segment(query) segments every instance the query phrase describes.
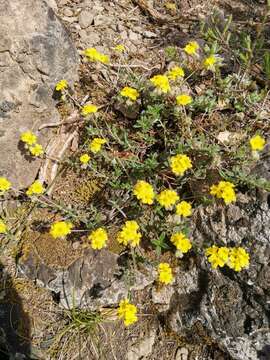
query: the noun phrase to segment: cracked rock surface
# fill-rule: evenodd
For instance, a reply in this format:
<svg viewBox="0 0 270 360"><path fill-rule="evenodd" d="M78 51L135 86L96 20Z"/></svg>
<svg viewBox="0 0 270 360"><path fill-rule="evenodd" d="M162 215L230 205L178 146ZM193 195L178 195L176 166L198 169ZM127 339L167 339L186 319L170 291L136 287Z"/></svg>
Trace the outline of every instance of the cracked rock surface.
<svg viewBox="0 0 270 360"><path fill-rule="evenodd" d="M27 130L31 130L37 133L39 143L46 147L49 136L47 130L37 131L41 124L60 120L52 98L53 90L56 82L64 78L73 83L77 78L77 70L79 59L75 48L69 38L68 33L47 3L41 0L15 0L11 1L1 0L0 5L0 145L1 149L0 170L0 176L5 176L10 180L15 188L20 189L26 187L34 181L40 164L39 160L34 160L25 154L23 147L19 145L20 133Z"/></svg>
<svg viewBox="0 0 270 360"><path fill-rule="evenodd" d="M205 338L215 343L235 360L245 360L266 359L270 358L269 346L270 338L269 320L270 306L269 278L270 270L269 264L270 246L270 212L267 202L262 203L255 199L248 199L241 195L237 204L226 208L218 205L198 210L194 220L192 237L199 249L214 244L221 246L242 246L248 249L251 258L250 266L247 270L237 273L226 267L216 270L211 270L202 252L195 269L195 279L193 274L193 284L197 284L197 288L184 289L180 286L181 280L181 273L176 277L178 285L170 300L170 308L163 314L169 327L179 334L184 334L196 342ZM198 327L201 328L202 335L198 338Z"/></svg>

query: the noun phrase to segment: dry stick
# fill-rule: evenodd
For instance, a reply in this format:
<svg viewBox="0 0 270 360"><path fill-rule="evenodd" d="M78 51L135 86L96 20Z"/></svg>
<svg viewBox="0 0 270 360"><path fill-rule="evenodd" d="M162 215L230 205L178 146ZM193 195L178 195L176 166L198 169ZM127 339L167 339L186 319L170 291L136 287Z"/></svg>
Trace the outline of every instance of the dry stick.
<svg viewBox="0 0 270 360"><path fill-rule="evenodd" d="M151 68L147 68L146 66L139 64L110 64L109 66L113 68L141 68L145 70L150 72L151 71L155 69L157 69L161 68L157 65Z"/></svg>
<svg viewBox="0 0 270 360"><path fill-rule="evenodd" d="M80 122L81 121L85 121L85 118L81 118L79 114L77 114L77 118L75 120L69 121L68 120L63 122L61 121L60 121L56 123L48 123L44 124L38 128L39 131L45 128L52 127L57 127L63 125L68 125ZM108 102L108 103L98 106L98 110L110 105L111 105L111 102ZM72 115L68 118L72 118L73 117ZM83 101L85 101L84 99Z"/></svg>

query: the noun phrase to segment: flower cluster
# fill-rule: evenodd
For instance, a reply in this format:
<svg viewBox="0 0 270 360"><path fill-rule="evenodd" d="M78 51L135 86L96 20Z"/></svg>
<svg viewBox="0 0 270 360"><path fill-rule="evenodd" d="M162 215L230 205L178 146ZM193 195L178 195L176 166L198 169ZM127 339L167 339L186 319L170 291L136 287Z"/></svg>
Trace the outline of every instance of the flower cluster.
<svg viewBox="0 0 270 360"><path fill-rule="evenodd" d="M143 180L139 180L135 185L133 190L133 194L137 197L137 199L141 201L141 203L150 205L153 204L154 199L155 195L152 185L147 182Z"/></svg>
<svg viewBox="0 0 270 360"><path fill-rule="evenodd" d="M171 90L168 77L165 75L156 75L150 79L150 82L159 90L163 93L167 93Z"/></svg>
<svg viewBox="0 0 270 360"><path fill-rule="evenodd" d="M252 150L255 151L262 151L265 145L265 139L263 139L260 135L257 135L253 136L250 140L250 145Z"/></svg>
<svg viewBox="0 0 270 360"><path fill-rule="evenodd" d="M35 195L39 195L43 193L44 193L45 190L42 184L39 180L36 180L28 189L26 192L27 195L30 196Z"/></svg>
<svg viewBox="0 0 270 360"><path fill-rule="evenodd" d="M241 247L228 248L226 247L218 247L214 245L206 250L206 255L208 258L208 260L211 264L213 269L216 269L218 267L223 267L225 264L237 272L249 266L249 255L246 250Z"/></svg>
<svg viewBox="0 0 270 360"><path fill-rule="evenodd" d="M29 151L32 155L37 157L43 155L44 151L42 145L38 144L36 135L32 132L31 131L27 131L23 133L22 133L20 137L20 140L25 144L25 148L29 150Z"/></svg>
<svg viewBox="0 0 270 360"><path fill-rule="evenodd" d="M5 223L4 224L3 220L0 219L0 234L4 234L7 233L7 227Z"/></svg>
<svg viewBox="0 0 270 360"><path fill-rule="evenodd" d="M183 93L183 94L178 95L176 98L177 105L184 106L191 104L192 102L193 101L191 96L187 94Z"/></svg>
<svg viewBox="0 0 270 360"><path fill-rule="evenodd" d="M168 189L166 189L162 191L157 195L157 200L161 206L162 206L166 209L168 209L172 207L180 199L176 191Z"/></svg>
<svg viewBox="0 0 270 360"><path fill-rule="evenodd" d="M84 116L86 116L90 114L95 113L98 111L98 107L96 105L90 104L84 104L86 105L82 106L81 113Z"/></svg>
<svg viewBox="0 0 270 360"><path fill-rule="evenodd" d="M203 62L203 66L208 70L214 71L215 69L215 65L216 65L218 61L218 57L215 55L210 55L209 57L205 58Z"/></svg>
<svg viewBox="0 0 270 360"><path fill-rule="evenodd" d="M216 185L212 185L210 190L210 194L217 197L217 198L221 198L224 200L225 204L228 204L236 201L236 196L235 191L234 189L235 185L229 182L225 181L221 181Z"/></svg>
<svg viewBox="0 0 270 360"><path fill-rule="evenodd" d="M89 145L89 149L94 153L98 153L101 149L102 145L104 145L106 142L106 140L101 138L94 138Z"/></svg>
<svg viewBox="0 0 270 360"><path fill-rule="evenodd" d="M230 253L229 257L228 266L237 272L242 270L243 268L247 268L249 265L249 255L246 251L246 250L241 247L230 248Z"/></svg>
<svg viewBox="0 0 270 360"><path fill-rule="evenodd" d="M2 194L10 189L11 185L10 181L8 180L4 177L0 177L0 195L2 195Z"/></svg>
<svg viewBox="0 0 270 360"><path fill-rule="evenodd" d="M177 8L175 3L171 2L166 2L164 5L167 10L176 11Z"/></svg>
<svg viewBox="0 0 270 360"><path fill-rule="evenodd" d="M176 155L171 157L169 160L172 172L176 175L178 176L182 176L187 170L192 168L192 163L190 159L187 155L183 154L178 154Z"/></svg>
<svg viewBox="0 0 270 360"><path fill-rule="evenodd" d="M86 154L81 155L80 157L80 161L83 165L87 165L90 160L90 156L89 155L85 153Z"/></svg>
<svg viewBox="0 0 270 360"><path fill-rule="evenodd" d="M178 250L182 252L183 253L187 253L192 247L192 245L189 239L181 232L178 232L173 234L172 235L170 239L170 240L176 248Z"/></svg>
<svg viewBox="0 0 270 360"><path fill-rule="evenodd" d="M131 87L124 87L121 91L120 93L122 97L125 97L132 101L136 101L139 96L139 92L135 89Z"/></svg>
<svg viewBox="0 0 270 360"><path fill-rule="evenodd" d="M218 247L214 245L215 246L210 247L207 249L206 250L206 255L208 256L208 260L211 264L214 269L215 269L218 267L222 267L228 262L229 254L229 249L225 247Z"/></svg>
<svg viewBox="0 0 270 360"><path fill-rule="evenodd" d="M184 50L187 54L193 56L191 55L196 55L199 48L199 46L197 42L196 41L192 41L185 45Z"/></svg>
<svg viewBox="0 0 270 360"><path fill-rule="evenodd" d="M117 45L113 48L113 49L118 52L121 53L125 52L126 50L125 46L123 44L119 44Z"/></svg>
<svg viewBox="0 0 270 360"><path fill-rule="evenodd" d="M130 246L134 247L138 245L139 245L141 237L142 237L141 233L139 231L139 226L137 222L133 220L129 220L128 222L127 220L122 228L122 230L118 233L117 237L117 241L121 244L126 245L130 244Z"/></svg>
<svg viewBox="0 0 270 360"><path fill-rule="evenodd" d="M94 48L86 48L88 49L84 50L84 54L87 58L89 60L95 62L100 62L104 64L108 64L109 62L109 58L108 56L101 53L96 49Z"/></svg>
<svg viewBox="0 0 270 360"><path fill-rule="evenodd" d="M106 243L108 239L108 236L106 230L102 228L98 228L90 234L88 238L91 242L91 245L93 249L101 249L106 246Z"/></svg>
<svg viewBox="0 0 270 360"><path fill-rule="evenodd" d="M67 80L63 79L61 80L56 84L55 89L57 91L62 91L67 89L68 88L68 84Z"/></svg>
<svg viewBox="0 0 270 360"><path fill-rule="evenodd" d="M118 309L118 316L119 318L124 320L125 327L126 326L128 326L134 323L138 320L137 315L137 307L134 305L130 303L128 299L125 299L120 301Z"/></svg>
<svg viewBox="0 0 270 360"><path fill-rule="evenodd" d="M50 235L54 238L63 237L71 233L71 228L72 230L73 226L70 222L60 221L52 224L50 230Z"/></svg>
<svg viewBox="0 0 270 360"><path fill-rule="evenodd" d="M174 81L180 78L183 78L185 75L183 68L178 66L175 66L168 71L168 76L169 80L170 80Z"/></svg>
<svg viewBox="0 0 270 360"><path fill-rule="evenodd" d="M167 263L160 263L158 267L159 281L165 284L169 284L173 281L173 277L172 270L169 264Z"/></svg>
<svg viewBox="0 0 270 360"><path fill-rule="evenodd" d="M192 206L189 202L185 201L181 201L180 203L176 205L176 214L180 216L186 217L191 216L192 212Z"/></svg>

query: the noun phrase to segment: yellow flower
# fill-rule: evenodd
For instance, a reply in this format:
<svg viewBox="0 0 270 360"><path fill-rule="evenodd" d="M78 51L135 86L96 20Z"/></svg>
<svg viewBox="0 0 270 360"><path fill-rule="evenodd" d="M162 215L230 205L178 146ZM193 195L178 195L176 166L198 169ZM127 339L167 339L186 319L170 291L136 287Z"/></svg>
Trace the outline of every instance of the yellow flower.
<svg viewBox="0 0 270 360"><path fill-rule="evenodd" d="M126 97L133 101L136 101L139 96L139 94L137 90L131 87L124 87L121 91L121 93L120 91L121 96Z"/></svg>
<svg viewBox="0 0 270 360"><path fill-rule="evenodd" d="M190 159L187 155L183 154L178 154L176 155L171 157L169 160L172 172L176 175L178 176L182 176L187 170L192 168L192 163Z"/></svg>
<svg viewBox="0 0 270 360"><path fill-rule="evenodd" d="M26 192L26 193L28 196L37 195L44 193L45 190L42 184L39 180L36 180L28 189Z"/></svg>
<svg viewBox="0 0 270 360"><path fill-rule="evenodd" d="M94 138L89 145L89 149L94 153L96 153L100 151L102 146L102 145L106 143L106 140L101 138Z"/></svg>
<svg viewBox="0 0 270 360"><path fill-rule="evenodd" d="M108 56L101 53L94 48L88 48L84 51L84 55L91 61L95 61L100 62L106 64L110 63L109 62L109 58Z"/></svg>
<svg viewBox="0 0 270 360"><path fill-rule="evenodd" d="M168 209L171 207L178 201L179 201L179 197L176 192L176 191L168 189L164 190L157 195L157 199L160 205L164 207L166 208L164 209Z"/></svg>
<svg viewBox="0 0 270 360"><path fill-rule="evenodd" d="M61 80L57 83L55 87L56 91L60 91L64 90L68 88L68 84L67 80L63 79L64 80Z"/></svg>
<svg viewBox="0 0 270 360"><path fill-rule="evenodd" d="M125 300L121 300L118 309L118 318L120 319L124 319L124 322L125 326L128 326L134 323L138 320L137 315L137 307L134 305L129 303L128 299L123 299Z"/></svg>
<svg viewBox="0 0 270 360"><path fill-rule="evenodd" d="M249 255L245 250L244 248L240 247L236 248L234 248L230 249L229 259L228 262L228 266L238 272L245 268L249 266Z"/></svg>
<svg viewBox="0 0 270 360"><path fill-rule="evenodd" d="M10 189L11 185L11 183L4 177L0 177L0 194L1 194Z"/></svg>
<svg viewBox="0 0 270 360"><path fill-rule="evenodd" d="M42 145L38 144L36 144L34 145L29 147L29 150L32 155L37 157L42 155L44 152Z"/></svg>
<svg viewBox="0 0 270 360"><path fill-rule="evenodd" d="M214 70L218 59L215 55L210 55L210 56L206 58L203 62L203 66L208 70Z"/></svg>
<svg viewBox="0 0 270 360"><path fill-rule="evenodd" d="M208 256L208 260L211 264L213 269L215 269L218 267L223 267L227 262L229 258L229 249L225 247L220 247L220 248L214 245L213 246L206 249L206 256Z"/></svg>
<svg viewBox="0 0 270 360"><path fill-rule="evenodd" d="M155 196L153 187L147 182L143 180L139 180L135 185L133 191L133 193L137 198L139 200L144 204L149 204L149 205L153 204L154 196Z"/></svg>
<svg viewBox="0 0 270 360"><path fill-rule="evenodd" d="M166 9L174 11L176 11L176 4L171 2L167 2L163 5L167 8Z"/></svg>
<svg viewBox="0 0 270 360"><path fill-rule="evenodd" d="M117 241L121 244L125 245L126 246L129 242L132 247L134 247L139 244L142 235L141 234L138 230L139 230L139 226L137 222L133 220L129 221L126 221L125 224L122 229L118 234L117 237Z"/></svg>
<svg viewBox="0 0 270 360"><path fill-rule="evenodd" d="M177 232L179 233L176 233L171 236L170 240L178 250L179 250L183 253L187 253L192 247L190 240L181 232Z"/></svg>
<svg viewBox="0 0 270 360"><path fill-rule="evenodd" d="M165 75L156 75L150 79L150 81L153 85L164 93L168 93L171 90L168 77Z"/></svg>
<svg viewBox="0 0 270 360"><path fill-rule="evenodd" d="M250 143L251 149L254 151L258 151L256 150L260 151L263 150L263 149L265 145L265 141L260 135L256 135L254 136L250 139Z"/></svg>
<svg viewBox="0 0 270 360"><path fill-rule="evenodd" d="M70 222L60 221L59 222L55 222L55 223L51 225L50 231L50 235L54 238L63 237L71 233L71 228L72 230L73 226Z"/></svg>
<svg viewBox="0 0 270 360"><path fill-rule="evenodd" d="M190 216L192 213L192 207L190 203L185 201L181 201L180 203L176 205L176 214L181 216L186 217Z"/></svg>
<svg viewBox="0 0 270 360"><path fill-rule="evenodd" d="M126 51L126 49L124 45L123 44L119 44L117 45L113 48L113 49L118 52L122 53Z"/></svg>
<svg viewBox="0 0 270 360"><path fill-rule="evenodd" d="M178 80L176 79L184 77L184 70L180 67L177 66L173 67L170 71L169 69L168 76L169 80Z"/></svg>
<svg viewBox="0 0 270 360"><path fill-rule="evenodd" d="M176 101L178 105L185 106L191 104L192 102L193 101L191 96L187 94L181 94L176 97Z"/></svg>
<svg viewBox="0 0 270 360"><path fill-rule="evenodd" d="M84 154L80 156L80 162L83 164L87 164L90 160L90 156L88 154Z"/></svg>
<svg viewBox="0 0 270 360"><path fill-rule="evenodd" d="M159 277L159 281L165 284L169 284L173 281L173 277L172 270L169 264L167 263L160 263L158 269Z"/></svg>
<svg viewBox="0 0 270 360"><path fill-rule="evenodd" d="M197 42L196 41L192 41L190 42L184 47L184 51L189 55L194 55L196 54L198 49L199 49L199 46Z"/></svg>
<svg viewBox="0 0 270 360"><path fill-rule="evenodd" d="M228 204L236 201L236 195L234 189L235 185L229 182L224 181L220 181L219 184L215 185L212 185L210 189L210 194L217 197L218 198L223 198L225 204Z"/></svg>
<svg viewBox="0 0 270 360"><path fill-rule="evenodd" d="M98 107L95 105L91 104L87 104L83 106L81 110L81 114L84 116L86 116L92 113L96 113L98 111Z"/></svg>
<svg viewBox="0 0 270 360"><path fill-rule="evenodd" d="M106 246L106 243L108 239L107 231L102 228L98 228L98 229L92 232L91 233L88 238L91 242L91 245L93 249L100 249Z"/></svg>
<svg viewBox="0 0 270 360"><path fill-rule="evenodd" d="M7 227L5 223L0 219L0 234L4 234L7 233Z"/></svg>
<svg viewBox="0 0 270 360"><path fill-rule="evenodd" d="M32 133L34 132L29 131L25 131L27 132L22 133L20 137L20 140L30 146L35 144L37 140L37 138L35 134Z"/></svg>

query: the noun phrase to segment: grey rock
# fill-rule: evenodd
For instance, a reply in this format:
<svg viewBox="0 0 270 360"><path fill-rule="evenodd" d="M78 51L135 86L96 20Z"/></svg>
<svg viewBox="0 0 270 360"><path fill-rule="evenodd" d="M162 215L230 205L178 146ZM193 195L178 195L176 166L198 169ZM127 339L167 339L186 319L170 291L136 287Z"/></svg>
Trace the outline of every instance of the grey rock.
<svg viewBox="0 0 270 360"><path fill-rule="evenodd" d="M124 40L128 39L128 34L126 30L123 30L122 32L121 30L120 37Z"/></svg>
<svg viewBox="0 0 270 360"><path fill-rule="evenodd" d="M144 31L143 34L144 37L149 38L156 38L157 36L157 34L151 31Z"/></svg>
<svg viewBox="0 0 270 360"><path fill-rule="evenodd" d="M64 8L62 12L64 16L68 17L72 17L73 15L73 11L69 8Z"/></svg>
<svg viewBox="0 0 270 360"><path fill-rule="evenodd" d="M77 53L68 36L66 31L50 7L42 0L11 1L0 1L0 120L0 145L1 149L0 170L0 176L6 176L12 183L14 188L18 189L26 187L35 179L40 164L39 160L28 159L19 143L20 133L26 130L32 130L37 134L39 143L46 146L50 132L46 130L38 132L40 125L46 122L59 121L59 116L52 98L53 89L57 81L63 78L67 79L71 85L77 78L77 71L79 60Z"/></svg>
<svg viewBox="0 0 270 360"><path fill-rule="evenodd" d="M81 30L79 34L80 34L81 38L81 41L86 45L84 46L89 47L97 45L100 41L100 35L96 32L93 31L89 29L85 30Z"/></svg>
<svg viewBox="0 0 270 360"><path fill-rule="evenodd" d="M129 39L134 42L140 42L141 40L141 35L136 33L131 30L129 30Z"/></svg>
<svg viewBox="0 0 270 360"><path fill-rule="evenodd" d="M94 21L94 25L97 26L105 26L109 25L112 21L112 18L110 16L106 15L98 14L100 15L95 16Z"/></svg>
<svg viewBox="0 0 270 360"><path fill-rule="evenodd" d="M38 283L38 285L46 288L54 292L59 295L60 303L63 307L69 309L75 306L81 308L87 308L92 310L96 310L102 307L117 306L120 300L128 296L128 290L127 283L124 272L125 268L120 264L123 262L119 256L105 249L98 251L87 249L82 256L78 258L65 269L56 269L44 263L44 261L37 259L34 253L30 252L27 257L22 257L19 262L18 266L22 274ZM154 279L150 269L147 269L148 275L137 272L133 277L133 285L129 288L132 290L140 290L152 283Z"/></svg>
<svg viewBox="0 0 270 360"><path fill-rule="evenodd" d="M59 6L63 6L69 3L67 2L70 0L59 0Z"/></svg>
<svg viewBox="0 0 270 360"><path fill-rule="evenodd" d="M88 1L88 6L96 13L102 13L104 11L104 7L99 3L96 3L93 7L92 0L89 1L89 0Z"/></svg>
<svg viewBox="0 0 270 360"><path fill-rule="evenodd" d="M239 194L237 204L229 206L216 205L197 210L194 214L191 232L191 237L194 244L201 253L198 258L199 266L186 272L186 280L181 273L176 277L177 287L170 301L170 308L165 314L169 327L176 332L198 340L197 329L199 323L205 334L234 360L250 360L263 359L265 352L269 357L269 350L266 345L270 342L270 321L269 317L270 305L269 281L270 275L269 259L270 253L270 212L267 202L259 202L255 197L250 199ZM237 273L227 267L220 269L212 270L203 252L204 247L213 245L222 246L243 246L250 254L250 268ZM181 284L185 284L182 292Z"/></svg>
<svg viewBox="0 0 270 360"><path fill-rule="evenodd" d="M158 305L158 310L161 311L166 311L168 310L170 306L170 302L172 297L174 293L174 289L173 286L166 285L159 289L158 289L155 287L152 288L152 293L151 291L152 299L153 303L157 305Z"/></svg>
<svg viewBox="0 0 270 360"><path fill-rule="evenodd" d="M61 19L65 22L69 23L70 24L76 23L78 20L79 19L75 16L66 17L68 16L62 16Z"/></svg>
<svg viewBox="0 0 270 360"><path fill-rule="evenodd" d="M153 329L148 335L144 336L142 340L141 340L137 343L132 345L129 349L127 355L127 359L130 360L136 360L143 359L150 355L152 351L153 346L155 342L156 333Z"/></svg>
<svg viewBox="0 0 270 360"><path fill-rule="evenodd" d="M44 0L47 2L48 6L52 8L54 12L57 12L58 8L57 4L55 0Z"/></svg>
<svg viewBox="0 0 270 360"><path fill-rule="evenodd" d="M78 19L80 27L83 29L87 28L88 27L92 24L94 17L94 16L92 12L87 10L83 10L80 14Z"/></svg>

